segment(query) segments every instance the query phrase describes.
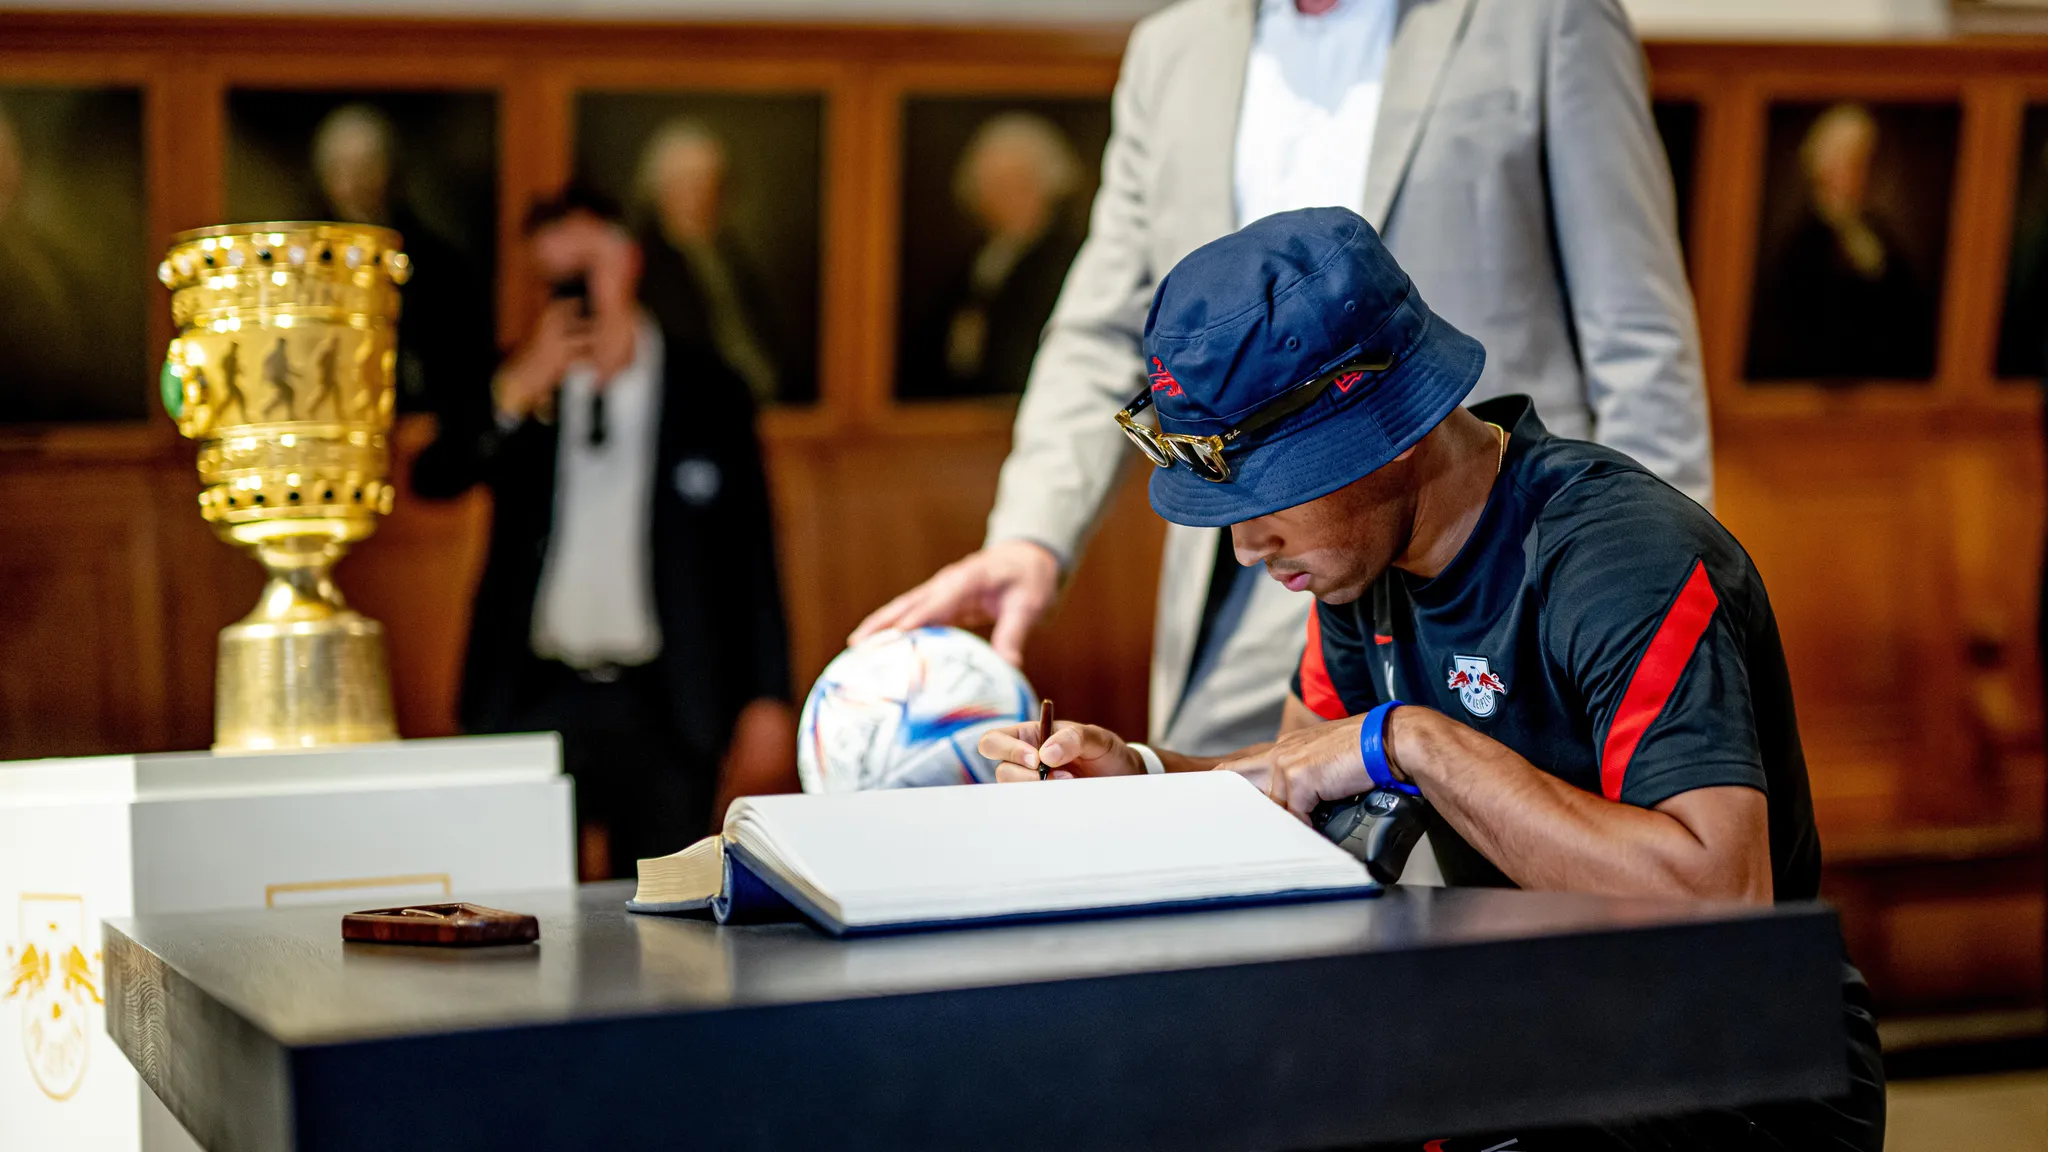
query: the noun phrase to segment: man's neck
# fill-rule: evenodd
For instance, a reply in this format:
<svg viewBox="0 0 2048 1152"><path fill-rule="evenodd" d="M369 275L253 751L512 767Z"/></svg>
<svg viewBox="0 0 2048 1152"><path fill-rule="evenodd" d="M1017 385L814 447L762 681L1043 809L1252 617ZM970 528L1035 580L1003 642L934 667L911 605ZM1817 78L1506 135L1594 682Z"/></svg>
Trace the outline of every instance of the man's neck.
<svg viewBox="0 0 2048 1152"><path fill-rule="evenodd" d="M1472 534L1484 510L1501 465L1503 447L1498 431L1460 407L1418 445L1414 463L1420 479L1409 545L1393 566L1428 580L1440 574L1458 554Z"/></svg>

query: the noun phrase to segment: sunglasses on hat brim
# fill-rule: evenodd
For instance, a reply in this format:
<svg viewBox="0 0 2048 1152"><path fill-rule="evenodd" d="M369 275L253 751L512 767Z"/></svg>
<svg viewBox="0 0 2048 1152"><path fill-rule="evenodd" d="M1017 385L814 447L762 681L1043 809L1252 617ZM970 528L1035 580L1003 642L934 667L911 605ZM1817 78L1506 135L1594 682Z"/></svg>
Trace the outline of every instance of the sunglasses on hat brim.
<svg viewBox="0 0 2048 1152"><path fill-rule="evenodd" d="M1306 408L1333 385L1342 382L1345 392L1365 374L1383 372L1392 367L1392 358L1382 353L1366 353L1287 389L1252 412L1248 418L1223 433L1203 436L1164 432L1136 420L1137 415L1154 404L1154 392L1148 387L1114 417L1129 440L1157 467L1166 468L1183 463L1200 478L1215 483L1229 482L1232 472L1224 451L1255 432Z"/></svg>

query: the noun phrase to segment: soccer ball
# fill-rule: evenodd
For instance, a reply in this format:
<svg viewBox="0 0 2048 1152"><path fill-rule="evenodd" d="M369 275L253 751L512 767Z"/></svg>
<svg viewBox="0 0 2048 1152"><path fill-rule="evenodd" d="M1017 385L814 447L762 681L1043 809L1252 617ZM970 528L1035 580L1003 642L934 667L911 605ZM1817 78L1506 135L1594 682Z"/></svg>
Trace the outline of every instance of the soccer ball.
<svg viewBox="0 0 2048 1152"><path fill-rule="evenodd" d="M952 627L930 627L878 634L840 654L828 664L806 699L799 725L798 763L805 792L830 792L990 782L995 765L977 752L978 737L989 728L1032 720L1037 697L1027 680L978 636Z"/></svg>

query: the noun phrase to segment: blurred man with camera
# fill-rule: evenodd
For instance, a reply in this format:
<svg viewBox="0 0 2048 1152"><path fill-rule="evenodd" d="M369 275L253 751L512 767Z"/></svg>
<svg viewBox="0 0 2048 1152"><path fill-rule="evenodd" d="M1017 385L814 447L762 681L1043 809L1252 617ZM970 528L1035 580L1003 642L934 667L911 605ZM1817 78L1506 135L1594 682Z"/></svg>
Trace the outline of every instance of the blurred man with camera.
<svg viewBox="0 0 2048 1152"><path fill-rule="evenodd" d="M769 504L748 389L713 351L663 332L636 301L642 256L613 203L575 186L530 211L526 231L530 262L552 293L530 336L500 366L487 392L444 414L441 436L418 459L413 483L421 495L451 497L483 482L493 493L492 542L473 613L461 714L468 732L555 730L562 734L565 766L577 781L582 873L586 878L631 874L634 859L675 850L705 833L730 795L793 788L794 754L786 643Z"/></svg>

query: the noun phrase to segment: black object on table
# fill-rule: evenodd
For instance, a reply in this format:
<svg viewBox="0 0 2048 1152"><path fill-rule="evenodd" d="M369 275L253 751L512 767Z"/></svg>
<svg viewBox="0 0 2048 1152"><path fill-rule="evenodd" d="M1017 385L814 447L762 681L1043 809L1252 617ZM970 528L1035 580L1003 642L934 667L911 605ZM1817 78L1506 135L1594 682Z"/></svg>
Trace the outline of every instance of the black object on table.
<svg viewBox="0 0 2048 1152"><path fill-rule="evenodd" d="M1846 1088L1835 915L1820 905L1756 909L1487 890L1401 889L1367 900L834 940L801 925L730 927L625 913L630 883L486 896L483 902L539 916L540 945L442 952L342 942L337 907L139 917L107 922L108 1031L168 1107L213 1152L387 1149L406 1131L447 1149L835 1148L944 1149L1281 1149L1657 1114L1836 1093Z"/></svg>

